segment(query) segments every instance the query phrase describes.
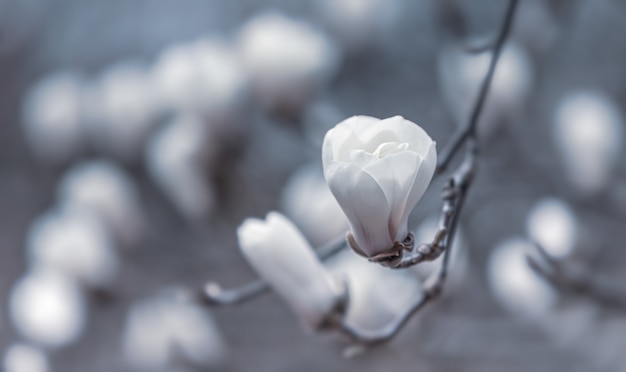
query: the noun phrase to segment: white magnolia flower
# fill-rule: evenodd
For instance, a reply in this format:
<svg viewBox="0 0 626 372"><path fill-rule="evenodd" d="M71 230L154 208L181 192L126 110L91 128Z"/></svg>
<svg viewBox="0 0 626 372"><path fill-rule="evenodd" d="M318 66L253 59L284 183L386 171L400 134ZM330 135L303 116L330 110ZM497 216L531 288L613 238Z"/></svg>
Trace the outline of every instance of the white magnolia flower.
<svg viewBox="0 0 626 372"><path fill-rule="evenodd" d="M311 95L330 80L338 70L340 58L338 48L328 37L315 28L303 22L290 18L280 12L268 11L257 15L249 20L242 28L238 36L238 43L243 62L250 76L261 101L270 108L300 106L308 101Z"/></svg>
<svg viewBox="0 0 626 372"><path fill-rule="evenodd" d="M478 130L480 136L487 136L494 132L502 122L514 120L524 106L532 87L534 76L534 67L528 53L520 46L514 43L509 43L503 49L494 74L490 89L490 93L487 97L485 107ZM458 45L448 45L443 47L438 58L438 77L444 101L449 108L457 125L466 125L465 121L471 111L483 80L488 70L492 55L490 51L474 54L469 53Z"/></svg>
<svg viewBox="0 0 626 372"><path fill-rule="evenodd" d="M3 363L3 371L8 372L46 372L50 370L47 355L40 349L30 345L22 343L17 343L10 346L5 353Z"/></svg>
<svg viewBox="0 0 626 372"><path fill-rule="evenodd" d="M80 163L69 170L62 179L58 187L58 196L61 207L73 210L86 210L92 212L101 217L109 229L119 241L127 245L133 245L140 239L144 226L143 213L141 209L138 190L129 175L122 169L112 162L100 160L86 162Z"/></svg>
<svg viewBox="0 0 626 372"><path fill-rule="evenodd" d="M401 16L406 9L407 2L403 0L322 0L317 2L321 8L322 13L338 36L349 49L360 49L384 41L393 29L398 29Z"/></svg>
<svg viewBox="0 0 626 372"><path fill-rule="evenodd" d="M425 192L433 176L437 162L435 143L421 127L399 116L388 118L383 120L366 116L354 116L343 121L327 132L324 140L322 152L325 177L332 192L344 211L349 221L351 233L350 239L352 248L368 257L379 260L398 256L409 233L407 224L409 215Z"/></svg>
<svg viewBox="0 0 626 372"><path fill-rule="evenodd" d="M533 207L528 216L526 224L526 229L528 234L534 241L538 243L552 256L558 258L562 258L567 256L574 250L577 237L577 221L574 213L566 203L558 199L552 198L547 198L540 201Z"/></svg>
<svg viewBox="0 0 626 372"><path fill-rule="evenodd" d="M84 211L52 210L37 218L30 227L27 238L27 249L31 265L45 265L60 270L90 287L101 288L111 284L117 272L119 264L116 248L108 231L99 218L92 214Z"/></svg>
<svg viewBox="0 0 626 372"><path fill-rule="evenodd" d="M82 334L86 321L86 311L84 298L79 286L73 280L59 272L48 268L36 267L13 286L10 297L10 313L13 323L21 335L38 344L50 347L63 347L73 342Z"/></svg>
<svg viewBox="0 0 626 372"><path fill-rule="evenodd" d="M108 67L97 80L92 83L85 97L86 127L90 140L98 149L126 160L134 159L139 153L148 135L157 122L157 118L161 112L161 106L158 100L157 91L146 67L138 61L123 61Z"/></svg>
<svg viewBox="0 0 626 372"><path fill-rule="evenodd" d="M154 134L147 147L146 156L147 168L152 179L182 215L191 220L207 216L215 205L214 187L211 181L208 163L213 145L210 141L209 129L200 117L190 114L181 114Z"/></svg>
<svg viewBox="0 0 626 372"><path fill-rule="evenodd" d="M226 345L210 314L199 305L178 296L177 290L173 289L146 300L142 300L132 306L127 316L124 332L124 341L123 345L125 354L131 364L141 370L154 371L170 370L178 364L191 365L208 368L215 367L224 361L226 354Z"/></svg>
<svg viewBox="0 0 626 372"><path fill-rule="evenodd" d="M43 162L64 162L79 154L84 147L85 141L82 124L81 99L83 88L83 82L80 76L73 72L60 72L45 78L31 88L24 99L23 110L24 121L23 126L27 142L31 149Z"/></svg>
<svg viewBox="0 0 626 372"><path fill-rule="evenodd" d="M236 52L232 47L222 40L209 38L203 38L194 41L173 45L163 51L154 65L152 74L156 84L157 90L165 106L171 109L205 115L209 117L226 115L236 108L245 94L247 86L247 77Z"/></svg>
<svg viewBox="0 0 626 372"><path fill-rule="evenodd" d="M580 191L588 195L593 195L605 189L611 182L614 170L622 153L624 130L624 120L619 108L615 102L607 96L599 92L589 91L577 91L569 94L560 102L555 113L554 132L556 142L560 151L570 179Z"/></svg>
<svg viewBox="0 0 626 372"><path fill-rule="evenodd" d="M342 210L325 182L320 164L316 162L303 167L292 175L283 190L282 205L286 215L290 217L314 246L319 246L345 234L348 229L347 220Z"/></svg>
<svg viewBox="0 0 626 372"><path fill-rule="evenodd" d="M528 265L526 256L540 258L531 242L518 238L512 238L501 243L493 250L489 259L487 270L488 282L495 297L502 305L511 311L522 316L537 318L545 315L553 308L558 298L558 294L553 287L542 278Z"/></svg>
<svg viewBox="0 0 626 372"><path fill-rule="evenodd" d="M364 332L377 332L393 326L405 316L417 302L421 301L424 295L423 287L419 279L412 270L392 270L366 261L350 250L344 250L328 261L327 266L332 273L345 278L348 290L348 296L349 300L343 321L349 326ZM396 291L389 288L402 288Z"/></svg>
<svg viewBox="0 0 626 372"><path fill-rule="evenodd" d="M307 328L316 329L321 325L336 305L338 297L341 292L337 284L326 270L308 243L293 223L282 215L276 212L270 212L267 216L265 221L253 218L247 219L237 230L240 247L249 262L258 273L293 309Z"/></svg>

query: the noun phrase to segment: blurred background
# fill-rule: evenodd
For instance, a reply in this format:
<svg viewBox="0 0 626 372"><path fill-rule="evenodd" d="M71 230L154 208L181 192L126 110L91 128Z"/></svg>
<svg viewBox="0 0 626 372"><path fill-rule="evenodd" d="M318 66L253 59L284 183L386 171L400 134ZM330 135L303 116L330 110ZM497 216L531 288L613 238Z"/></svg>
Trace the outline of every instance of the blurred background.
<svg viewBox="0 0 626 372"><path fill-rule="evenodd" d="M292 218L315 247L345 232L346 222L323 182L320 157L323 134L341 120L356 114L383 118L400 115L423 126L442 149L456 128L466 122L508 2L491 0L318 0L314 1L116 0L0 0L0 353L3 372L82 371L315 371L319 370L522 371L626 371L626 313L585 297L558 292L527 266L525 258L539 242L549 254L581 276L625 297L626 169L624 150L626 4L619 1L520 0L511 37L503 52L481 122L479 168L462 217L458 251L443 297L416 315L395 340L350 359L342 357L345 339L305 332L287 306L272 292L239 307L209 309L180 299L182 291L199 289L210 279L232 288L256 277L238 250L236 230L242 221L277 209ZM440 206L441 177L414 210L411 223L421 241L429 241ZM382 288L385 297L403 293L403 287Z"/></svg>

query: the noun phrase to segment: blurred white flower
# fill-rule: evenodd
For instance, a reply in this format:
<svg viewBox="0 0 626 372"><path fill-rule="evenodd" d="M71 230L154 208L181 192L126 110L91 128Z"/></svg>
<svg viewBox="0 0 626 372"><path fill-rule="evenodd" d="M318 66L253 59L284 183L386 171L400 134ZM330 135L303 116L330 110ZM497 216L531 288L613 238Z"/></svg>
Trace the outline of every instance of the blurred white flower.
<svg viewBox="0 0 626 372"><path fill-rule="evenodd" d="M178 364L205 367L214 367L222 363L226 355L226 346L217 328L207 310L198 305L177 295L175 290L165 292L150 299L141 301L132 306L127 316L124 332L124 350L127 358L134 366L149 371L169 370Z"/></svg>
<svg viewBox="0 0 626 372"><path fill-rule="evenodd" d="M344 321L349 326L365 332L373 332L380 331L397 323L417 302L421 301L424 294L421 282L411 270L391 270L363 259L350 250L346 250L332 257L326 265L334 275L345 279L348 287L348 300Z"/></svg>
<svg viewBox="0 0 626 372"><path fill-rule="evenodd" d="M3 363L3 372L49 372L49 365L47 356L43 351L33 346L21 343L17 343L11 345L5 352Z"/></svg>
<svg viewBox="0 0 626 372"><path fill-rule="evenodd" d="M84 100L87 119L85 123L90 140L96 147L105 152L126 160L133 159L140 154L143 145L149 133L156 123L156 119L161 112L161 107L154 84L151 79L147 67L137 61L123 61L108 67L97 80L91 83Z"/></svg>
<svg viewBox="0 0 626 372"><path fill-rule="evenodd" d="M83 83L80 77L75 72L61 72L46 77L31 87L24 99L23 108L23 127L27 142L32 150L42 162L65 162L80 153L84 147L85 141L82 124L81 99Z"/></svg>
<svg viewBox="0 0 626 372"><path fill-rule="evenodd" d="M526 226L527 232L531 239L541 245L547 253L556 258L562 258L568 256L573 250L575 246L577 235L577 222L574 214L570 207L564 202L558 199L552 198L546 198L536 203L531 210L528 216Z"/></svg>
<svg viewBox="0 0 626 372"><path fill-rule="evenodd" d="M111 284L119 266L117 252L108 231L100 219L90 213L82 211L63 211L53 210L35 220L28 231L27 240L27 249L32 266L43 265L48 265L55 269L60 270L92 288L102 288Z"/></svg>
<svg viewBox="0 0 626 372"><path fill-rule="evenodd" d="M532 62L527 53L521 46L509 42L502 51L494 75L478 129L479 135L487 136L493 132L497 126L504 121L515 119L524 107L532 87L534 76L534 70ZM475 102L481 84L488 70L491 58L491 51L475 54L470 54L459 45L448 45L441 49L438 61L438 72L439 82L444 100L452 113L457 125L466 125L466 120Z"/></svg>
<svg viewBox="0 0 626 372"><path fill-rule="evenodd" d="M205 122L199 117L191 115L182 115L175 118L155 134L148 145L146 156L147 167L151 177L165 195L182 215L190 219L196 219L208 215L215 203L213 192L213 186L209 179L207 159L212 146L208 142L208 129Z"/></svg>
<svg viewBox="0 0 626 372"><path fill-rule="evenodd" d="M552 309L558 298L558 294L553 287L542 278L528 265L526 257L530 256L539 259L536 249L531 242L516 237L505 241L498 245L492 252L489 259L487 270L488 282L495 297L504 307L519 315L532 318L544 316Z"/></svg>
<svg viewBox="0 0 626 372"><path fill-rule="evenodd" d="M80 210L82 209L92 211L103 220L119 242L126 245L132 245L138 242L144 227L143 214L140 206L138 190L130 177L119 167L112 162L100 160L95 160L87 162L80 163L69 170L62 179L57 190L60 204L63 208Z"/></svg>
<svg viewBox="0 0 626 372"><path fill-rule="evenodd" d="M353 247L369 257L391 257L399 254L394 243L402 243L409 233L407 224L409 215L425 192L433 176L437 161L435 143L421 127L399 116L388 118L383 120L366 116L354 116L343 121L327 132L324 141L322 152L325 178L332 192L344 211L349 221L352 237L357 247Z"/></svg>
<svg viewBox="0 0 626 372"><path fill-rule="evenodd" d="M315 329L321 326L336 305L341 290L322 264L311 247L294 224L284 216L276 212L269 212L265 220L253 218L246 219L237 231L240 248L250 264L265 281L291 306L307 329Z"/></svg>
<svg viewBox="0 0 626 372"><path fill-rule="evenodd" d="M359 49L372 44L382 41L386 33L398 25L399 19L402 14L406 3L402 0L323 0L318 2L324 16L329 22L340 38L350 49Z"/></svg>
<svg viewBox="0 0 626 372"><path fill-rule="evenodd" d="M458 287L463 285L466 278L468 267L467 247L461 226L457 226L455 239L454 240L448 266L448 278L446 282L446 290L444 293L450 293L450 289ZM421 223L415 232L415 244L430 243L439 229L439 216L430 216ZM443 255L433 261L421 263L412 267L419 277L423 282L433 275L437 274L443 263Z"/></svg>
<svg viewBox="0 0 626 372"><path fill-rule="evenodd" d="M348 228L347 220L341 208L332 194L324 178L321 167L317 162L304 166L291 176L283 190L282 205L286 215L290 217L314 246L320 246L339 236L344 235Z"/></svg>
<svg viewBox="0 0 626 372"><path fill-rule="evenodd" d="M296 108L302 107L318 89L326 85L338 70L340 59L338 48L324 34L306 23L292 19L278 12L264 12L249 20L239 32L239 43L240 53L261 101L271 108L279 107Z"/></svg>
<svg viewBox="0 0 626 372"><path fill-rule="evenodd" d="M244 96L247 86L247 77L237 54L231 46L220 40L206 38L190 42L174 45L164 50L153 67L153 76L157 86L158 93L166 106L177 111L189 112L207 116L218 116L227 115L237 108Z"/></svg>
<svg viewBox="0 0 626 372"><path fill-rule="evenodd" d="M577 91L569 94L562 99L557 108L554 119L554 133L556 142L560 151L570 179L582 193L592 195L601 191L610 183L617 160L621 158L624 132L623 127L624 123L622 115L616 103L602 93L589 91Z"/></svg>
<svg viewBox="0 0 626 372"><path fill-rule="evenodd" d="M86 311L83 296L78 285L72 280L60 272L47 268L35 267L25 276L20 279L13 287L10 296L10 313L13 323L18 331L26 338L38 344L49 347L63 347L73 342L82 334L86 321Z"/></svg>

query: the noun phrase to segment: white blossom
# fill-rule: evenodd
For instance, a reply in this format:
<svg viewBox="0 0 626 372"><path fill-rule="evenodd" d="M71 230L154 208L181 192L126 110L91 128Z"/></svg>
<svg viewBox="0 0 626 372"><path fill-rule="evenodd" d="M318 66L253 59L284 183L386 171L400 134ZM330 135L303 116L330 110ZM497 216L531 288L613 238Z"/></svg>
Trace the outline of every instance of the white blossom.
<svg viewBox="0 0 626 372"><path fill-rule="evenodd" d="M527 219L526 228L527 232L531 239L539 244L545 249L547 253L556 258L562 258L568 256L573 250L575 246L577 235L577 222L574 214L570 207L564 202L555 198L547 198L541 200L534 205L529 214Z"/></svg>
<svg viewBox="0 0 626 372"><path fill-rule="evenodd" d="M129 160L134 158L141 153L141 149L149 133L157 122L157 118L161 111L161 107L155 86L149 74L148 68L138 61L122 61L107 68L98 79L91 83L84 100L87 119L85 123L90 141L99 149L122 159Z"/></svg>
<svg viewBox="0 0 626 372"><path fill-rule="evenodd" d="M10 312L11 318L18 331L25 337L34 342L49 347L61 347L70 344L80 336L86 323L86 314L83 296L78 285L68 277L58 271L43 267L35 267L14 285L10 295Z"/></svg>
<svg viewBox="0 0 626 372"><path fill-rule="evenodd" d="M31 88L24 99L23 110L23 127L28 144L39 159L45 162L66 162L81 152L85 144L85 138L82 125L83 118L81 108L81 95L83 91L83 82L79 75L73 72L61 72L44 78Z"/></svg>
<svg viewBox="0 0 626 372"><path fill-rule="evenodd" d="M213 192L213 186L209 179L207 159L211 144L207 143L208 137L208 129L202 119L193 115L179 115L155 134L148 144L146 156L147 167L151 177L157 185L181 214L188 219L196 219L207 215L212 209L215 202Z"/></svg>
<svg viewBox="0 0 626 372"><path fill-rule="evenodd" d="M345 234L348 229L347 220L341 208L332 194L324 179L321 166L317 162L304 166L291 176L283 190L282 204L286 214L296 223L303 233L314 246L319 246L327 243L337 237Z"/></svg>
<svg viewBox="0 0 626 372"><path fill-rule="evenodd" d="M60 183L57 191L60 204L63 208L92 211L102 219L119 242L128 245L136 244L140 237L144 227L143 214L139 200L139 193L131 178L120 168L112 162L101 160L95 160L90 162L80 163L69 170L64 176Z"/></svg>
<svg viewBox="0 0 626 372"><path fill-rule="evenodd" d="M402 0L321 0L318 3L324 16L329 22L332 27L337 33L340 39L351 49L360 49L383 40L387 33L397 27L402 13L405 8L406 2Z"/></svg>
<svg viewBox="0 0 626 372"><path fill-rule="evenodd" d="M207 311L199 305L176 295L175 289L145 300L141 300L132 306L127 316L124 332L124 340L123 345L125 354L131 364L143 370L154 371L169 370L177 364L207 367L214 367L223 362L226 352L226 346L223 339L212 318Z"/></svg>
<svg viewBox="0 0 626 372"><path fill-rule="evenodd" d="M40 349L30 345L22 343L17 343L11 345L5 352L3 363L3 372L48 372L50 369L47 355Z"/></svg>
<svg viewBox="0 0 626 372"><path fill-rule="evenodd" d="M164 105L170 109L208 116L223 116L234 110L244 96L247 86L247 76L235 49L225 42L217 39L203 38L189 42L173 45L163 51L154 65L152 73L155 81L158 93Z"/></svg>
<svg viewBox="0 0 626 372"><path fill-rule="evenodd" d="M324 141L322 152L325 177L332 192L344 211L349 221L352 238L358 247L353 247L369 257L381 255L397 255L393 244L403 242L409 233L407 224L409 215L425 192L433 176L437 162L435 143L421 127L399 116L382 120L366 116L354 116L343 121L327 132Z"/></svg>
<svg viewBox="0 0 626 372"><path fill-rule="evenodd" d="M249 218L240 226L237 232L241 250L250 264L265 281L291 306L307 329L315 329L323 323L336 305L337 299L341 292L337 284L324 267L315 254L312 248L292 222L282 215L276 212L269 212L265 220Z"/></svg>
<svg viewBox="0 0 626 372"><path fill-rule="evenodd" d="M303 22L292 19L278 12L270 11L256 15L248 21L239 32L238 40L241 56L262 103L272 108L276 106L301 107L321 87L325 85L335 74L339 65L339 51L329 38L313 27Z"/></svg>
<svg viewBox="0 0 626 372"><path fill-rule="evenodd" d="M32 266L48 265L55 269L60 270L90 287L101 288L111 284L119 267L117 252L108 231L99 218L88 212L82 211L53 210L43 215L34 221L28 232L27 239L27 249Z"/></svg>
<svg viewBox="0 0 626 372"><path fill-rule="evenodd" d="M349 299L343 321L349 326L365 332L374 332L383 330L396 324L424 295L423 287L418 277L410 270L392 270L362 259L355 253L349 250L345 250L329 260L327 266L332 273L344 279L347 286Z"/></svg>
<svg viewBox="0 0 626 372"><path fill-rule="evenodd" d="M480 136L489 136L503 121L515 119L523 108L531 90L534 77L534 70L532 62L527 53L520 45L513 43L508 43L502 51L492 81L478 130ZM491 51L474 54L468 53L459 45L447 45L441 50L438 61L438 74L441 91L457 125L466 125L465 121L469 115L479 91L482 82L487 72L491 59Z"/></svg>
<svg viewBox="0 0 626 372"><path fill-rule="evenodd" d="M505 307L511 311L522 316L536 318L543 316L555 305L558 298L558 294L553 287L542 278L528 265L526 257L529 256L540 259L534 246L531 242L518 238L512 238L501 243L493 250L488 261L487 274L490 287L497 300Z"/></svg>
<svg viewBox="0 0 626 372"><path fill-rule="evenodd" d="M601 191L608 186L612 178L614 169L622 151L624 131L623 127L624 123L622 115L616 103L602 93L590 91L577 91L569 94L563 98L556 109L554 125L554 135L570 179L581 192L588 195L593 195Z"/></svg>

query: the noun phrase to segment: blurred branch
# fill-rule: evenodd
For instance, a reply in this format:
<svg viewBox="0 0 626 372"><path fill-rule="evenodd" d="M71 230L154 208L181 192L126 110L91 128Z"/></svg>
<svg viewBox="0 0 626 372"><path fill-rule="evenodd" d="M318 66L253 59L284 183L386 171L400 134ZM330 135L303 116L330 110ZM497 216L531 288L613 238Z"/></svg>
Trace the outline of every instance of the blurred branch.
<svg viewBox="0 0 626 372"><path fill-rule="evenodd" d="M550 283L553 287L563 293L581 297L588 299L602 307L619 311L626 311L626 294L623 290L620 292L594 279L592 276L579 271L575 271L567 267L564 263L553 258L542 246L535 242L535 246L541 257L540 259L530 256L526 257L527 262L533 271Z"/></svg>
<svg viewBox="0 0 626 372"><path fill-rule="evenodd" d="M490 86L502 49L510 31L517 6L518 0L510 0L502 25L494 46L492 56L487 73L481 84L479 93L476 99L468 122L466 126L455 133L453 137L448 144L442 151L439 157L439 163L437 167L436 174L440 174L444 172L452 159L462 146L471 136L474 139L477 125L487 97Z"/></svg>
<svg viewBox="0 0 626 372"><path fill-rule="evenodd" d="M270 289L269 285L260 278L243 285L232 289L222 288L220 284L213 282L207 283L199 295L200 302L209 306L216 306L237 305L253 299L269 291ZM317 250L318 257L323 260L331 257L346 247L345 236L342 235L324 245Z"/></svg>

